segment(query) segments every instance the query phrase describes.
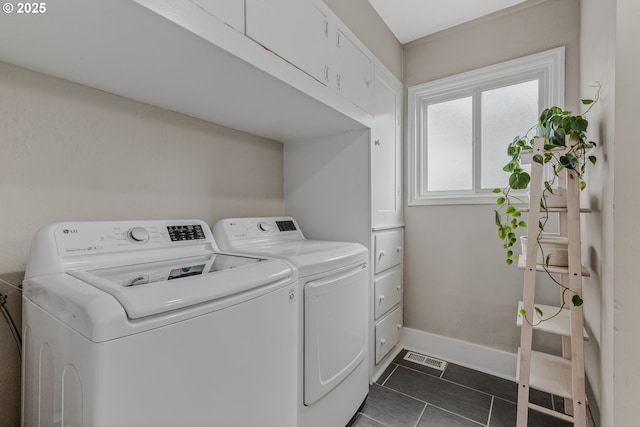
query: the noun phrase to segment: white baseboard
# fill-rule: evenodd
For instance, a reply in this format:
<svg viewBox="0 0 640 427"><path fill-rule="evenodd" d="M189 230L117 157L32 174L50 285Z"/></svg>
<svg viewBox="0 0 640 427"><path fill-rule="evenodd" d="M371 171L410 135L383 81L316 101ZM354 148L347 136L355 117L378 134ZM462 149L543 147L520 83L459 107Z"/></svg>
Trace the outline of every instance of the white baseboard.
<svg viewBox="0 0 640 427"><path fill-rule="evenodd" d="M401 344L403 348L421 353L499 377L510 380L515 381L517 362L517 355L515 354L475 344L409 328L404 328Z"/></svg>

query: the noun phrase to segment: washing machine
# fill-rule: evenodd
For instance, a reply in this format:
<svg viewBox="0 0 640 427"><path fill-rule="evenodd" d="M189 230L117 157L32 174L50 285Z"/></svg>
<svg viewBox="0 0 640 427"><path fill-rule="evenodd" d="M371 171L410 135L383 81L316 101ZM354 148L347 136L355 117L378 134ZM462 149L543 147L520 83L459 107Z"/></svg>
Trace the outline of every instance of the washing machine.
<svg viewBox="0 0 640 427"><path fill-rule="evenodd" d="M221 254L206 223L198 220L155 221L80 222L57 223L42 228L34 238L23 288L23 327L24 339L22 416L23 426L90 426L95 427L174 426L293 426L297 425L297 344L298 294L294 270L285 261L257 256L238 256Z"/></svg>
<svg viewBox="0 0 640 427"><path fill-rule="evenodd" d="M247 256L267 256L286 260L297 270L300 311L299 323L298 398L298 426L339 427L345 426L357 411L368 393L367 331L368 305L368 251L364 246L354 243L311 240L306 239L296 221L290 217L272 218L234 218L218 221L213 228L213 234L220 247L229 252Z"/></svg>

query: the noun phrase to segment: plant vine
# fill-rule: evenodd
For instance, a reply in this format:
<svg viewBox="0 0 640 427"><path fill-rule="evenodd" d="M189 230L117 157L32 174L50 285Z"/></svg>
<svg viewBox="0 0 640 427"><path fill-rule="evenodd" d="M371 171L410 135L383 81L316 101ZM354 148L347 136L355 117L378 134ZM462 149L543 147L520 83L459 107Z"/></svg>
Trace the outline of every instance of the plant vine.
<svg viewBox="0 0 640 427"><path fill-rule="evenodd" d="M499 239L503 241L503 247L506 253L506 264L512 264L519 257L514 254L513 247L518 240L516 234L517 230L528 226L527 221L522 219L523 208L528 204L521 198L522 192L530 186L531 176L523 166L523 159L533 147L533 137L528 136L532 131L536 131L535 137L544 138L543 154L531 155L531 161L551 168L550 178L543 181L542 196L540 200L541 214L538 223L537 245L542 254L543 268L555 284L562 288L562 303L559 311L544 319L541 309L534 307L540 318L538 323L556 317L565 306L565 297L568 292L573 292L572 302L576 307L583 303L582 298L558 281L549 270L549 255L545 255L540 241L549 219L548 196L557 194L554 191L560 173L566 169L574 171L579 181L580 190L584 190L587 185L585 175L587 164L596 165L597 157L588 153L597 144L587 139L588 122L585 116L599 100L601 86L598 83L596 93L593 99L581 99L582 104L588 107L584 113L575 115L556 106L545 109L540 115L537 124L533 126L522 136L515 137L507 147L507 154L510 160L502 169L509 174L508 184L503 188L496 188L492 191L498 195L496 201L495 220ZM526 316L526 312L522 309L520 314L530 323Z"/></svg>

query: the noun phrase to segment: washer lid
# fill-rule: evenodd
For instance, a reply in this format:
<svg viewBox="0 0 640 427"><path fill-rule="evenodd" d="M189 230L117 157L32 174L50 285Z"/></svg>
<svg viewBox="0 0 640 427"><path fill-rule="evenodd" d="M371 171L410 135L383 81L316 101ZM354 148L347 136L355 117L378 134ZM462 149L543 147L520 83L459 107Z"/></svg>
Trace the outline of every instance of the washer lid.
<svg viewBox="0 0 640 427"><path fill-rule="evenodd" d="M69 270L69 274L114 296L123 307L129 318L136 319L211 301L290 278L293 274L292 269L281 260L221 254L209 254L191 257L150 262L114 267L85 270Z"/></svg>
<svg viewBox="0 0 640 427"><path fill-rule="evenodd" d="M298 276L304 277L333 270L354 264L367 262L368 250L363 246L356 243L313 240L303 240L301 241L281 242L251 247L242 248L242 253L260 256L266 256L286 259L295 265L298 269Z"/></svg>

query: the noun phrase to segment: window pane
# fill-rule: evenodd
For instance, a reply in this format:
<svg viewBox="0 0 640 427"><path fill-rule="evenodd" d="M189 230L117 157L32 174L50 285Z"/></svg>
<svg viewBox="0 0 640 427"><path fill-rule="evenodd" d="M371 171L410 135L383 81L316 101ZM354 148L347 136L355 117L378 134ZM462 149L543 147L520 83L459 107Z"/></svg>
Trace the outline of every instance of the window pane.
<svg viewBox="0 0 640 427"><path fill-rule="evenodd" d="M472 161L472 97L467 97L450 101L427 105L427 191L466 190L472 189L473 176Z"/></svg>
<svg viewBox="0 0 640 427"><path fill-rule="evenodd" d="M499 187L504 187L508 182L508 174L502 171L503 166L509 161L506 151L507 145L518 135L523 136L531 127L537 123L538 113L538 79L527 82L508 86L482 92L481 107L482 114L481 125L482 133L481 138L482 144L481 151L481 185L483 189Z"/></svg>

